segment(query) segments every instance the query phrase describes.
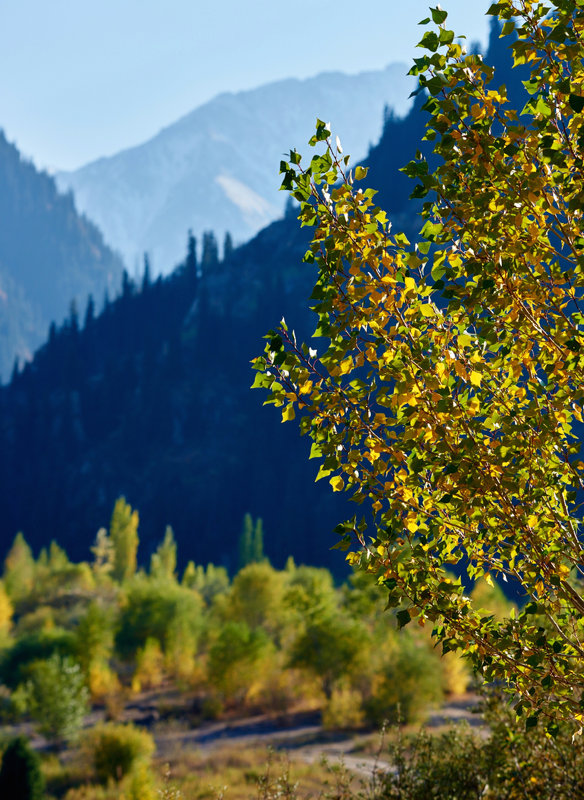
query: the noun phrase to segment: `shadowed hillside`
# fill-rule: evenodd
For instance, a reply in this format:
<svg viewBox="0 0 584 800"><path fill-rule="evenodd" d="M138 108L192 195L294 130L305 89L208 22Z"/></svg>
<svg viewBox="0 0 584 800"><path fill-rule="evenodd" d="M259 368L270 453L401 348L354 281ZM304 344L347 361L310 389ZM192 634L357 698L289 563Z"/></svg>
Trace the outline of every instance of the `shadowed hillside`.
<svg viewBox="0 0 584 800"><path fill-rule="evenodd" d="M61 321L66 315L71 301L84 302L90 292L99 294L118 285L123 267L120 259L106 246L100 233L90 221L77 214L71 195L59 195L53 179L23 159L16 148L0 133L0 284L0 378L8 380L15 356L26 360L44 340L51 320Z"/></svg>

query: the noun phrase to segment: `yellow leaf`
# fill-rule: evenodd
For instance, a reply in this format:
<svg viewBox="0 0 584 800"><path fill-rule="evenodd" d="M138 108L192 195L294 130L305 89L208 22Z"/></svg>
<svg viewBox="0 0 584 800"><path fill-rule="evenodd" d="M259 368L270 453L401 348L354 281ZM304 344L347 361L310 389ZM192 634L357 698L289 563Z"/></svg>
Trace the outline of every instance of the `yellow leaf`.
<svg viewBox="0 0 584 800"><path fill-rule="evenodd" d="M475 396L468 405L467 408L467 412L474 416L479 412L480 408L480 402Z"/></svg>
<svg viewBox="0 0 584 800"><path fill-rule="evenodd" d="M424 317L431 317L435 316L436 312L434 308L431 304L427 303L429 304L423 304L420 306L420 310Z"/></svg>
<svg viewBox="0 0 584 800"><path fill-rule="evenodd" d="M478 372L474 370L470 372L470 379L471 383L475 386L479 386L481 385L482 377L481 373Z"/></svg>
<svg viewBox="0 0 584 800"><path fill-rule="evenodd" d="M334 492L342 491L344 487L344 482L343 478L339 476L336 476L330 479L330 483Z"/></svg>
<svg viewBox="0 0 584 800"><path fill-rule="evenodd" d="M295 412L293 403L289 403L282 412L282 422L291 421L295 419Z"/></svg>
<svg viewBox="0 0 584 800"><path fill-rule="evenodd" d="M322 464L315 479L315 483L316 482L323 478L328 476L333 471L330 469L326 469Z"/></svg>
<svg viewBox="0 0 584 800"><path fill-rule="evenodd" d="M341 361L339 369L341 375L349 373L353 368L353 360L351 356L350 356Z"/></svg>
<svg viewBox="0 0 584 800"><path fill-rule="evenodd" d="M405 277L405 286L408 291L417 289L416 288L416 282L413 278L409 277Z"/></svg>
<svg viewBox="0 0 584 800"><path fill-rule="evenodd" d="M455 371L461 378L466 379L467 375L467 373L465 367L460 362L456 361L455 363L454 361L454 367Z"/></svg>

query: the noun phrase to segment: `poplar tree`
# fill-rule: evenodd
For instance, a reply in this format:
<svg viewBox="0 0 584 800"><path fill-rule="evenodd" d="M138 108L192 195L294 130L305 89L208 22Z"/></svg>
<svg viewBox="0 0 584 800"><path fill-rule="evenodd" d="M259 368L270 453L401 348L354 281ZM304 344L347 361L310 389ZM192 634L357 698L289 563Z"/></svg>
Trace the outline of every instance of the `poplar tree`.
<svg viewBox="0 0 584 800"><path fill-rule="evenodd" d="M10 598L18 602L32 592L34 584L35 570L35 561L30 547L20 531L16 536L4 562L4 586Z"/></svg>
<svg viewBox="0 0 584 800"><path fill-rule="evenodd" d="M112 575L116 581L123 582L135 573L137 564L138 532L139 516L137 510L133 510L123 497L119 497L115 504L110 524L110 538L113 546L114 554Z"/></svg>
<svg viewBox="0 0 584 800"><path fill-rule="evenodd" d="M177 547L173 531L171 526L167 526L165 532L164 538L151 558L151 575L168 580L176 580Z"/></svg>
<svg viewBox="0 0 584 800"><path fill-rule="evenodd" d="M412 196L424 200L424 222L417 245L392 229L384 211L375 206L373 189L357 188L367 171L361 166L350 172L347 157L321 120L310 143L321 148L307 165L295 149L282 164L283 184L300 203L301 224L316 227L306 258L319 272L313 293L321 348L300 344L285 322L268 334L265 355L255 360L256 385L270 390L268 400L281 408L283 422L299 416L300 431L312 437L311 457L320 459L318 478L328 479L334 492L348 491L364 512L337 527L352 564L376 576L401 624L430 625L443 650L461 650L486 681L498 681L513 694L529 728L542 719L552 734L563 719L581 728L584 717L584 603L581 493L584 489L584 463L580 451L584 373L584 237L581 230L584 205L584 11L581 0L500 0L488 10L503 23L502 37L515 33L511 48L515 65L528 70L526 108L511 109L505 88L479 54L468 54L445 24L447 15L439 6L432 9L412 72L418 76L429 118L425 139L435 142L432 164L419 155L404 170L417 181ZM512 581L523 595L523 608L502 621L474 606L455 571L467 580Z"/></svg>

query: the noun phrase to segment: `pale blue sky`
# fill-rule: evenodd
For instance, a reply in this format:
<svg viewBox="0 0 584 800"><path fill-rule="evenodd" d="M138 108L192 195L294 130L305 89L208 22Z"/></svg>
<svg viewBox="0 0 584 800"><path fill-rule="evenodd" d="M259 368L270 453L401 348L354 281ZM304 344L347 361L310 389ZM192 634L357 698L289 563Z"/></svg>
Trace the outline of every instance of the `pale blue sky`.
<svg viewBox="0 0 584 800"><path fill-rule="evenodd" d="M40 167L71 168L140 142L221 91L245 89L284 77L307 77L326 70L358 71L380 68L393 61L410 62L422 31L415 24L427 14L428 0L290 0L249 0L245 3L228 0L54 0L6 0L0 3L0 128ZM450 12L451 27L471 40L485 41L488 21L484 14L490 0L443 0L442 6Z"/></svg>

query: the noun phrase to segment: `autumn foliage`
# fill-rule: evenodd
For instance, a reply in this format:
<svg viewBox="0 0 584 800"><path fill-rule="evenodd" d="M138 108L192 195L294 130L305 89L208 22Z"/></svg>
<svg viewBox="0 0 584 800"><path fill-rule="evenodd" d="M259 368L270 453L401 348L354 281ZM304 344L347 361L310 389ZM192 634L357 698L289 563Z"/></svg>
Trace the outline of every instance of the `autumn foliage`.
<svg viewBox="0 0 584 800"><path fill-rule="evenodd" d="M580 521L584 466L580 453L584 369L582 294L584 283L584 238L582 234L584 118L584 7L577 1L501 0L488 11L503 22L502 36L508 35L515 65L526 70L528 101L523 109L510 108L505 88L479 54L468 54L445 24L448 15L438 6L432 10L415 65L429 118L426 139L435 142L432 162L419 156L404 168L417 181L412 196L423 201L424 222L417 245L392 229L385 212L374 205L374 190L356 188L366 169L350 171L338 139L334 143L328 126L319 121L311 145L325 144L306 166L295 149L282 164L283 185L300 203L301 224L316 227L306 259L319 269L313 297L322 350L299 344L285 323L269 334L265 353L253 363L258 371L254 385L269 389L269 401L281 407L283 421L299 417L300 430L313 438L311 457L320 458L319 478L328 478L333 491L347 491L366 513L337 527L351 563L377 575L401 624L430 624L444 651L462 650L487 681L501 681L518 700L516 709L532 727L541 717L553 734L560 719L580 726L584 717L582 550ZM511 582L524 598L522 612L501 620L472 606L464 583L479 578Z"/></svg>

